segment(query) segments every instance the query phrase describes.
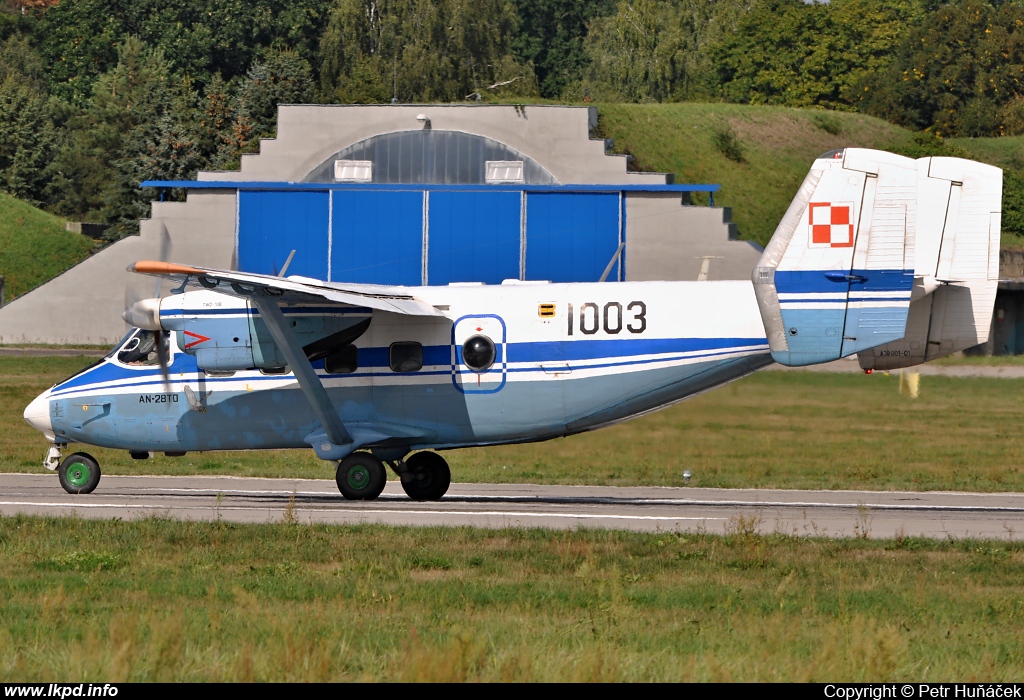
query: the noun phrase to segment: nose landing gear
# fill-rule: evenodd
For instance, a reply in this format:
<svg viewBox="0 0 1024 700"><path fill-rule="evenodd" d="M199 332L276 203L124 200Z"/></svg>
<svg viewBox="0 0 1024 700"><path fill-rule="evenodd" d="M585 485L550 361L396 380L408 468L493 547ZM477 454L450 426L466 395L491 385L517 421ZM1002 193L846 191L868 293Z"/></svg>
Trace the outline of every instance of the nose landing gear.
<svg viewBox="0 0 1024 700"><path fill-rule="evenodd" d="M88 494L95 490L101 478L101 473L99 465L95 458L85 453L80 452L70 455L64 459L57 468L58 477L61 485L69 494Z"/></svg>

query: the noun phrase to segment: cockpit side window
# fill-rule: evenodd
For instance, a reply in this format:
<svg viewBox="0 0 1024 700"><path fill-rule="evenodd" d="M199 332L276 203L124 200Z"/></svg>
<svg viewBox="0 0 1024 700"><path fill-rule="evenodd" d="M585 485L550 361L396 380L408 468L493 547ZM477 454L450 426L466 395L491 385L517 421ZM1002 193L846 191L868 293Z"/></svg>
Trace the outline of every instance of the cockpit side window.
<svg viewBox="0 0 1024 700"><path fill-rule="evenodd" d="M117 354L117 359L120 363L132 366L154 366L159 364L159 356L157 350L156 342L162 342L165 352L169 355L169 331L154 331L140 329L123 345Z"/></svg>

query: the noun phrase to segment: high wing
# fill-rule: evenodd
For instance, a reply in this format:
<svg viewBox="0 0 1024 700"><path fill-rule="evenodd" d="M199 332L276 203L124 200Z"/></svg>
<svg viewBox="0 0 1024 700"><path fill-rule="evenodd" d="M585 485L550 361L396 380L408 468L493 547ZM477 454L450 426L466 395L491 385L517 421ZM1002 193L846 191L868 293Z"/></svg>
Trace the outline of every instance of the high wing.
<svg viewBox="0 0 1024 700"><path fill-rule="evenodd" d="M348 306L364 307L412 316L444 316L443 312L423 300L403 292L404 287L333 283L302 277L283 278L260 274L204 268L154 261L139 261L126 268L131 272L165 278L185 285L206 289L241 298L251 298L259 290L279 303L308 303L314 300L331 302Z"/></svg>
<svg viewBox="0 0 1024 700"><path fill-rule="evenodd" d="M139 261L128 267L128 271L166 278L180 283L181 287L192 286L243 299L255 307L298 382L321 426L305 438L321 459L340 460L362 445L386 439L394 430L382 431L373 426L345 426L311 363L308 348L303 347L281 307L288 304L328 303L390 312L410 316L445 317L441 310L395 287L363 285L340 285L307 278L282 278L257 274L195 267L156 261ZM140 327L161 328L160 300L142 300L125 311L124 320Z"/></svg>

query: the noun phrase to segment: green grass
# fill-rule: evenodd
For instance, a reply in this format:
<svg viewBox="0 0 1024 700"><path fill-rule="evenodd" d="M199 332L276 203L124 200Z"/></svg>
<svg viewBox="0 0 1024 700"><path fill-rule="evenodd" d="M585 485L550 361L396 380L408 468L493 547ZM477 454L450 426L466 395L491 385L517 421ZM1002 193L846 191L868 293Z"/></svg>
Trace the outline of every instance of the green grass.
<svg viewBox="0 0 1024 700"><path fill-rule="evenodd" d="M86 236L65 231L63 221L57 217L37 209L6 194L0 192L0 275L6 278L5 296L8 301L45 282L86 258L93 248L94 242Z"/></svg>
<svg viewBox="0 0 1024 700"><path fill-rule="evenodd" d="M632 154L636 169L674 173L678 183L717 183L723 186L715 196L716 205L733 207L733 217L743 238L766 245L816 157L834 149L852 147L897 150L912 146L915 133L863 114L777 107L722 104L677 103L632 105L604 104L599 107L600 135L614 139L616 152ZM950 139L975 159L1005 168L1024 168L1024 137ZM1012 234L1003 234L1003 247L1022 247L1024 239Z"/></svg>
<svg viewBox="0 0 1024 700"><path fill-rule="evenodd" d="M1004 137L972 137L950 138L949 142L961 147L975 158L984 162L1003 168L1024 169L1024 136L1008 136Z"/></svg>
<svg viewBox="0 0 1024 700"><path fill-rule="evenodd" d="M838 540L753 535L738 521L727 536L599 531L503 530L178 522L158 519L129 522L9 517L0 519L0 671L6 681L316 681L339 680L452 681L478 680L597 681L1019 681L1024 661L1024 600L1019 589L1024 570L1024 545L984 541Z"/></svg>
<svg viewBox="0 0 1024 700"><path fill-rule="evenodd" d="M930 365L943 366L997 367L1013 367L1024 366L1024 355L999 355L995 356L981 355L965 355L961 353L956 354L928 362Z"/></svg>
<svg viewBox="0 0 1024 700"><path fill-rule="evenodd" d="M638 105L603 104L598 108L601 134L614 139L616 151L633 154L636 168L676 174L676 183L717 183L723 186L715 196L715 205L731 207L742 237L766 245L815 159L827 151L845 147L887 148L912 142L911 132L866 115L789 108L719 104L681 103ZM731 133L743 154L742 162L729 157L721 151L722 135Z"/></svg>
<svg viewBox="0 0 1024 700"><path fill-rule="evenodd" d="M717 487L1024 491L1024 435L1017 426L1024 409L1024 380L973 378L922 377L919 398L915 400L899 395L897 374L834 374L807 372L762 372L660 412L613 427L543 443L460 450L445 453L456 481L468 482L683 486L682 471L693 471L692 486ZM46 441L21 419L25 405L41 391L89 362L86 358L0 358L0 471L39 471ZM184 457L134 461L123 451L79 447L97 456L105 474L219 474L282 477L333 478L329 466L315 458L311 450L193 453Z"/></svg>

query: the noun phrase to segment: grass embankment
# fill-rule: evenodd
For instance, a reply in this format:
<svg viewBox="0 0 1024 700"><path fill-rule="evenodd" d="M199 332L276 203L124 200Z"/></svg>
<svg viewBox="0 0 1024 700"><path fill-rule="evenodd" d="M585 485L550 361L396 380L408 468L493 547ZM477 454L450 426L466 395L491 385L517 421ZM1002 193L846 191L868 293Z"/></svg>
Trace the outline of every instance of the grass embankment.
<svg viewBox="0 0 1024 700"><path fill-rule="evenodd" d="M972 378L922 377L920 398L913 400L899 394L897 374L845 375L805 372L762 372L652 415L603 430L544 443L461 450L446 453L456 481L510 483L549 483L615 485L683 485L682 471L689 469L695 475L690 485L714 487L1024 491L1024 434L1015 428L1024 409L1024 380ZM23 408L42 390L88 363L85 358L0 358L0 471L39 471L46 441L22 420ZM134 461L123 451L75 446L97 456L105 474L215 474L318 478L332 478L331 470L308 450L190 454L184 457Z"/></svg>
<svg viewBox="0 0 1024 700"><path fill-rule="evenodd" d="M8 301L19 296L59 274L86 258L93 248L94 241L85 236L65 231L63 221L57 217L40 210L7 194L0 193L0 275L6 278L5 296Z"/></svg>
<svg viewBox="0 0 1024 700"><path fill-rule="evenodd" d="M766 245L816 157L832 149L858 147L897 151L914 146L914 133L875 118L861 114L805 109L743 105L683 103L679 104L624 105L604 104L599 107L600 132L615 141L615 151L633 154L637 169L674 173L678 183L717 183L723 186L715 198L715 205L733 207L733 217L743 238ZM1024 161L1024 137L951 139L975 159L998 166L1020 168ZM1024 238L1003 233L1003 247L1024 247ZM730 151L736 159L727 158L723 151Z"/></svg>
<svg viewBox="0 0 1024 700"><path fill-rule="evenodd" d="M1019 681L1024 661L1024 603L1019 584L1024 571L1024 545L987 542L824 540L750 535L739 525L727 536L575 531L306 526L291 524L244 525L153 520L129 522L17 517L0 519L0 675L8 681L451 680Z"/></svg>

